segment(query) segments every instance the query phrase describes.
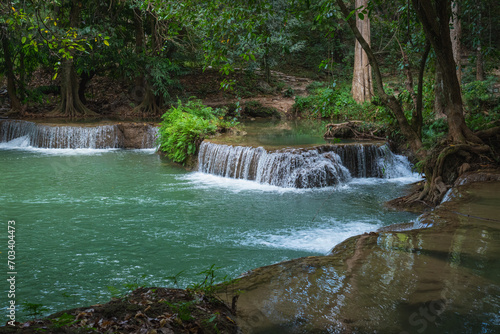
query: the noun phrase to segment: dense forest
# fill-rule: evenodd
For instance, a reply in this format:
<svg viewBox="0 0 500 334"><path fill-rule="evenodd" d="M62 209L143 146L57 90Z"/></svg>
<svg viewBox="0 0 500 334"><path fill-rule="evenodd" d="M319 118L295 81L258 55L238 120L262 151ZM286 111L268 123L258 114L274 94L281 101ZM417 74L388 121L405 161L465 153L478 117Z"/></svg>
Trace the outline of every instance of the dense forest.
<svg viewBox="0 0 500 334"><path fill-rule="evenodd" d="M263 94L295 97L294 109L285 117L324 118L336 121L357 120L355 132L363 132L405 143L429 181L414 199L436 204L460 173L498 162L499 106L499 37L495 32L500 25L500 7L497 1L461 0L400 0L384 1L358 0L349 2L328 0L182 1L62 1L4 1L1 5L1 83L5 86L2 97L3 112L10 117L95 117L112 115L155 118L163 115L161 147L176 161L184 162L204 136L233 127L245 109L237 102L222 108L207 107L190 97L203 98L212 91L221 92L231 101ZM312 79L305 96L296 95L289 83L278 79L275 71ZM195 88L186 90L188 84Z"/></svg>

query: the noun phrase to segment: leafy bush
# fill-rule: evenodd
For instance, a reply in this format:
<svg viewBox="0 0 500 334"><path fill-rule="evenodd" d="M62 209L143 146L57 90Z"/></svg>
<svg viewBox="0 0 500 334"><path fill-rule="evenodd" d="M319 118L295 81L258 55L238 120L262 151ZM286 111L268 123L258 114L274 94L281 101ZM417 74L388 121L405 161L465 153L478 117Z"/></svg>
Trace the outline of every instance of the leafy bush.
<svg viewBox="0 0 500 334"><path fill-rule="evenodd" d="M422 139L424 146L429 148L447 135L448 131L448 124L445 117L444 118L436 119L430 122L431 123L424 124L422 131Z"/></svg>
<svg viewBox="0 0 500 334"><path fill-rule="evenodd" d="M227 112L225 109L216 109L203 105L200 100L190 100L184 104L179 100L177 106L170 109L162 116L163 121L160 125L159 136L159 140L160 150L166 153L169 158L176 162L184 164L190 155L195 155L199 145L205 137L220 132L237 125L236 119L228 120L223 120Z"/></svg>
<svg viewBox="0 0 500 334"><path fill-rule="evenodd" d="M296 97L296 101L294 105L295 110L305 116L324 118L342 117L346 119L355 118L363 118L366 116L365 111L370 105L360 105L351 97L350 86L346 84L336 88L335 83L329 87L324 87L324 84L313 82L307 89L313 93L311 95L304 97Z"/></svg>
<svg viewBox="0 0 500 334"><path fill-rule="evenodd" d="M486 110L498 105L499 98L494 95L491 88L495 85L496 78L492 77L484 81L474 81L464 85L463 90L464 97L466 104L470 113L475 113Z"/></svg>

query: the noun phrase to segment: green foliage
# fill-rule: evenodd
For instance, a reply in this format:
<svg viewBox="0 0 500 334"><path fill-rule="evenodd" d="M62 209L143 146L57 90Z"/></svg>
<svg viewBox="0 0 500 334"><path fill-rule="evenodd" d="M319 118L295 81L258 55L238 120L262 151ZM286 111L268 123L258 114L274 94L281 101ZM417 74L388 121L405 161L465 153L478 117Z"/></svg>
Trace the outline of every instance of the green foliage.
<svg viewBox="0 0 500 334"><path fill-rule="evenodd" d="M237 125L236 119L224 120L228 110L222 109L215 109L206 106L199 100L190 100L184 104L178 100L178 105L169 109L162 117L163 122L160 124L159 137L160 150L166 153L169 158L178 163L185 163L189 156L195 155L199 145L204 138L210 135L214 135L217 131L221 132Z"/></svg>
<svg viewBox="0 0 500 334"><path fill-rule="evenodd" d="M467 115L465 120L467 125L471 130L476 131L485 129L497 126L500 126L500 104L497 104L497 107L491 110Z"/></svg>
<svg viewBox="0 0 500 334"><path fill-rule="evenodd" d="M199 283L195 283L191 284L188 288L196 292L201 292L208 296L213 296L214 292L220 288L215 285L216 279L216 270L220 269L220 267L215 267L215 264L212 264L210 268L197 274L204 276L203 280ZM227 277L224 277L225 282Z"/></svg>
<svg viewBox="0 0 500 334"><path fill-rule="evenodd" d="M283 96L286 97L293 97L294 95L294 90L290 87L289 87L284 91Z"/></svg>
<svg viewBox="0 0 500 334"><path fill-rule="evenodd" d="M66 326L70 326L77 322L76 319L76 317L67 313L65 313L59 317L54 319L50 319L50 320L52 323L52 327L58 329L56 328L61 328Z"/></svg>
<svg viewBox="0 0 500 334"><path fill-rule="evenodd" d="M422 133L422 141L425 147L430 148L447 135L448 131L448 124L445 118L435 119L432 116L432 121L428 122L423 126Z"/></svg>
<svg viewBox="0 0 500 334"><path fill-rule="evenodd" d="M494 77L489 77L488 80L482 81L474 81L467 84L463 86L463 93L464 97L469 113L473 113L472 114L491 109L499 105L500 99L497 94L495 94L493 90L494 85L498 80Z"/></svg>
<svg viewBox="0 0 500 334"><path fill-rule="evenodd" d="M308 90L312 90L312 94L305 97L296 97L294 108L295 110L305 116L320 118L335 118L350 119L355 118L360 119L364 119L366 115L364 116L365 108L369 108L369 105L363 106L356 103L352 97L349 85L343 85L337 88L334 83L330 87L310 88ZM319 86L318 84L314 84L315 87Z"/></svg>
<svg viewBox="0 0 500 334"><path fill-rule="evenodd" d="M28 312L28 316L32 317L34 319L38 317L49 310L49 309L42 304L38 303L21 302L21 306L22 306L24 310Z"/></svg>
<svg viewBox="0 0 500 334"><path fill-rule="evenodd" d="M195 300L191 300L191 301L172 303L165 301L165 302L171 309L174 313L176 313L178 318L183 321L189 321L194 319L195 318L191 315L194 309L193 306L198 302Z"/></svg>

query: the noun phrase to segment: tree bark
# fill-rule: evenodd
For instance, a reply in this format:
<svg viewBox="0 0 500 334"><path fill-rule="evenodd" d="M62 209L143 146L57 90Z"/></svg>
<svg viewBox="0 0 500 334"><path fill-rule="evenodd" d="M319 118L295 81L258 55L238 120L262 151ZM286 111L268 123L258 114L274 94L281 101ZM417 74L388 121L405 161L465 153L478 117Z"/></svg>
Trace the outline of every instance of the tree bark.
<svg viewBox="0 0 500 334"><path fill-rule="evenodd" d="M11 58L10 47L10 42L8 38L7 31L7 27L0 27L3 31L1 33L2 45L5 63L5 68L7 79L7 87L8 93L11 103L11 110L14 112L22 112L22 105L17 95L15 81L15 77L13 63Z"/></svg>
<svg viewBox="0 0 500 334"><path fill-rule="evenodd" d="M412 116L412 125L414 129L417 133L420 138L422 137L423 117L423 89L425 69L427 61L431 48L430 42L426 39L425 49L421 59L419 68L418 81L416 103L416 107Z"/></svg>
<svg viewBox="0 0 500 334"><path fill-rule="evenodd" d="M134 17L135 39L135 51L138 57L142 56L144 49L144 33L143 22L141 13L140 9L134 7ZM144 89L144 75L142 71L141 74L136 77L135 80L136 89L143 91ZM142 98L144 98L144 94L142 94Z"/></svg>
<svg viewBox="0 0 500 334"><path fill-rule="evenodd" d="M450 32L454 59L456 64L456 68L457 78L460 84L462 81L461 58L461 41L462 29L460 17L460 9L458 1L452 1L452 17L451 22L452 28Z"/></svg>
<svg viewBox="0 0 500 334"><path fill-rule="evenodd" d="M355 101L359 103L369 102L374 94L373 90L372 73L370 63L366 53L360 43L356 40L355 42L354 65L352 87L352 95ZM362 21L357 14L355 14L356 20L356 25L358 29L368 45L370 46L370 20L367 14ZM355 8L361 7L366 8L368 4L368 0L355 0Z"/></svg>
<svg viewBox="0 0 500 334"><path fill-rule="evenodd" d="M81 75L80 76L80 80L78 90L78 95L82 103L86 106L87 102L85 95L86 88L91 79L96 75L95 71L91 71L89 72L83 71Z"/></svg>
<svg viewBox="0 0 500 334"><path fill-rule="evenodd" d="M476 58L476 80L479 81L484 81L484 74L483 61L482 50L481 39L481 35L479 32L477 49ZM477 23L479 27L481 27L482 21L482 16L480 12L478 16L478 21Z"/></svg>
<svg viewBox="0 0 500 334"><path fill-rule="evenodd" d="M421 137L417 134L408 121L405 115L401 105L395 96L391 96L386 93L383 87L383 81L378 62L371 48L362 35L357 26L354 18L349 16L350 13L342 0L336 0L337 3L344 17L348 18L347 21L356 38L365 52L372 67L376 83L377 95L381 98L382 102L392 113L396 119L403 135L404 135L412 152L420 159L424 159L427 153L423 148Z"/></svg>
<svg viewBox="0 0 500 334"><path fill-rule="evenodd" d="M61 82L61 103L52 111L51 115L56 116L76 117L83 116L93 116L97 114L86 107L81 101L79 93L79 85L73 59L62 59L59 71L59 75ZM80 20L81 7L82 5L78 0L72 0L69 16L69 27L72 28L78 27Z"/></svg>
<svg viewBox="0 0 500 334"><path fill-rule="evenodd" d="M413 5L427 37L430 41L435 51L437 60L443 71L443 90L446 109L445 110L449 127L448 138L455 143L464 143L466 142L479 143L483 142L467 127L463 113L463 104L459 82L456 73L456 67L451 42L449 25L451 9L450 0L412 0Z"/></svg>
<svg viewBox="0 0 500 334"><path fill-rule="evenodd" d="M61 82L61 102L51 114L56 116L60 115L68 117L91 116L97 115L96 113L88 109L82 102L79 96L79 86L76 72L74 68L73 60L67 59L62 62L59 70L59 74Z"/></svg>
<svg viewBox="0 0 500 334"><path fill-rule="evenodd" d="M137 114L141 114L144 116L156 116L161 114L161 100L155 94L152 86L146 79L145 75L142 74L135 79L136 85L134 89L134 97L139 98L136 93L141 92L143 98L140 104L133 109L132 113ZM139 10L134 12L134 21L136 33L136 51L139 55L143 53L144 35L143 22ZM157 34L157 19L151 14L147 16L149 17L151 25L151 35L152 48L155 55L158 56L161 50L161 46L162 42Z"/></svg>
<svg viewBox="0 0 500 334"><path fill-rule="evenodd" d="M485 79L484 73L483 58L482 53L482 49L480 41L478 43L476 59L476 80L479 81L484 81Z"/></svg>
<svg viewBox="0 0 500 334"><path fill-rule="evenodd" d="M445 109L446 105L445 101L443 85L443 76L441 67L440 67L439 62L436 66L435 77L434 94L435 98L434 103L434 109L435 119L446 118Z"/></svg>

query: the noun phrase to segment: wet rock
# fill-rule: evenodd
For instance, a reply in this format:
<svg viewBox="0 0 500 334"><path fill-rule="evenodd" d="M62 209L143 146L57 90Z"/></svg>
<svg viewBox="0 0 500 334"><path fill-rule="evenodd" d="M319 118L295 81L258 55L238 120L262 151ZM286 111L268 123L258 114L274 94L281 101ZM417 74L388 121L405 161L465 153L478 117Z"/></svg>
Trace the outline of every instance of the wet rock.
<svg viewBox="0 0 500 334"><path fill-rule="evenodd" d="M123 148L135 149L155 147L154 139L154 135L156 130L153 124L147 123L121 123L117 125L123 136Z"/></svg>
<svg viewBox="0 0 500 334"><path fill-rule="evenodd" d="M500 213L498 183L477 183L460 188L461 195L425 216L416 230L407 230L399 224L394 231L389 227L380 231L350 238L335 247L330 255L301 258L253 270L229 287L228 298L242 291L237 302L238 323L246 333L415 333L425 327L427 333L439 333L456 332L456 328L470 332L495 332L497 315L493 310L498 310L500 283L500 274L497 269L500 256L500 232L497 218Z"/></svg>

